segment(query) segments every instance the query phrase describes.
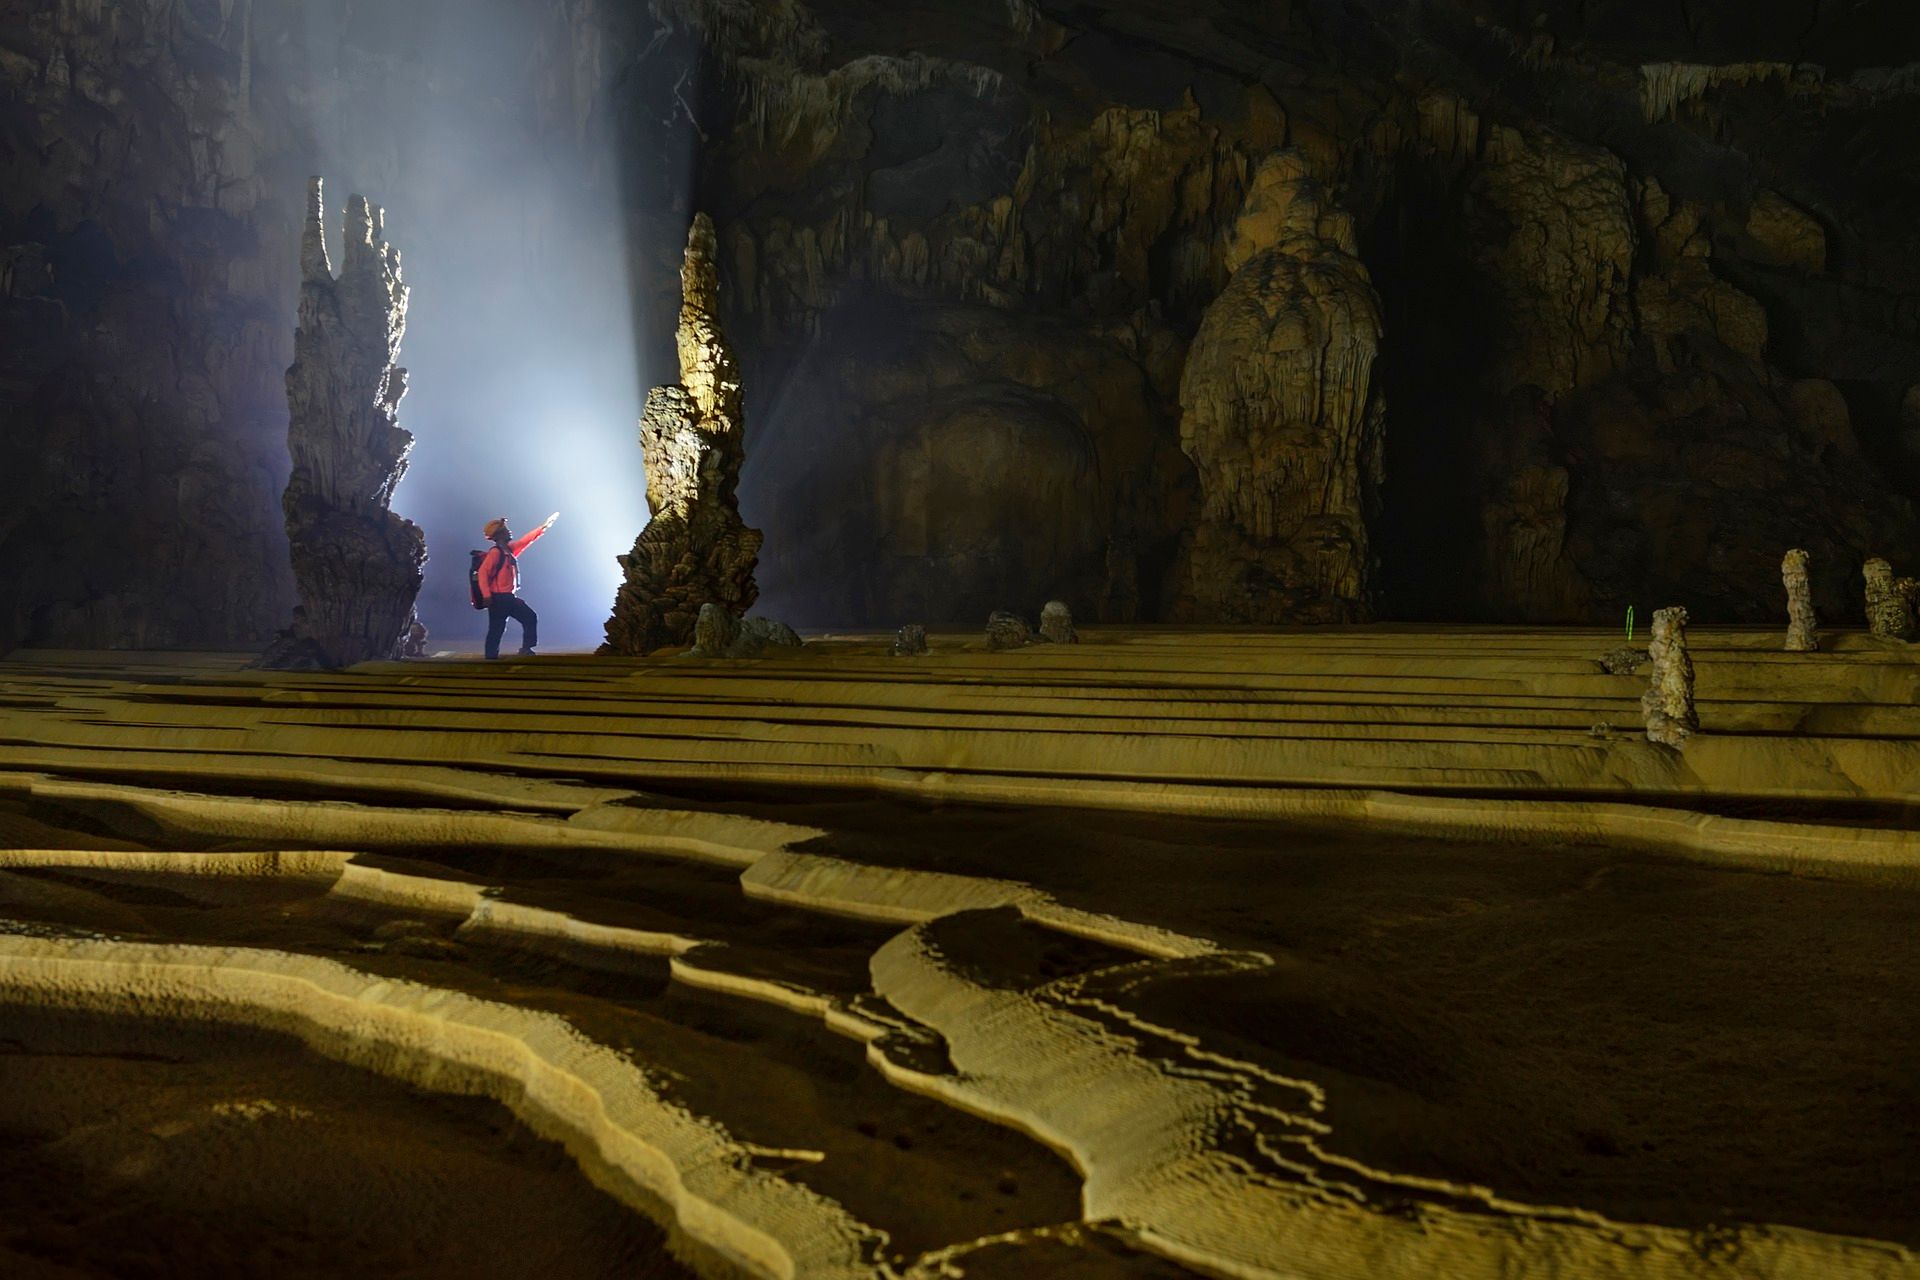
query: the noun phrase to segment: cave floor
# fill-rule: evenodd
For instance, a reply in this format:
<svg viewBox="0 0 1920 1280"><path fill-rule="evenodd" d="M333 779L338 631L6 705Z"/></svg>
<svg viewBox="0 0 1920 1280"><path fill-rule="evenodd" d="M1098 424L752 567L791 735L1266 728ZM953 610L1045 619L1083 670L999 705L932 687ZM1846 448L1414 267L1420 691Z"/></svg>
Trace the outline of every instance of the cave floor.
<svg viewBox="0 0 1920 1280"><path fill-rule="evenodd" d="M1087 629L1083 644L988 654L975 637L935 636L928 656L891 659L878 637L831 637L762 661L542 659L374 664L339 674L251 673L232 655L24 652L0 663L0 1183L36 1189L0 1222L0 1262L13 1274L636 1274L1037 1277L1920 1276L1920 1245L1920 650L1841 633L1816 655L1780 653L1775 632L1694 630L1703 733L1677 753L1635 734L1641 678L1604 674L1609 632L1384 628L1287 632Z"/></svg>

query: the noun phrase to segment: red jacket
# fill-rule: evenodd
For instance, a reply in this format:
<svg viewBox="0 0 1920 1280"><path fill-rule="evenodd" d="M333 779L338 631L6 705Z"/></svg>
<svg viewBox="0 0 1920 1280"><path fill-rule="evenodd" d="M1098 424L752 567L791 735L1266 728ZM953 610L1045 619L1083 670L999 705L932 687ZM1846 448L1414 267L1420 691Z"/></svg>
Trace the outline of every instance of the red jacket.
<svg viewBox="0 0 1920 1280"><path fill-rule="evenodd" d="M512 595L517 593L519 579L516 561L503 554L497 545L482 558L479 576L479 585L483 600L497 594ZM545 526L541 526L509 543L513 557L517 557L547 531Z"/></svg>

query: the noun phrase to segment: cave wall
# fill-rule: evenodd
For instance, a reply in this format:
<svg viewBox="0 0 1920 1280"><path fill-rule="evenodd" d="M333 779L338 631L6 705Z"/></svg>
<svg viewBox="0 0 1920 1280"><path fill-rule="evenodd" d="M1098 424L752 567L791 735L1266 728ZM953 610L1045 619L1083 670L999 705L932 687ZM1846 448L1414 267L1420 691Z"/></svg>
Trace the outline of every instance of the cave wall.
<svg viewBox="0 0 1920 1280"><path fill-rule="evenodd" d="M0 5L0 430L8 460L0 469L0 638L59 644L170 645L259 641L280 623L292 589L277 499L286 471L282 372L291 354L292 254L301 188L280 183L272 164L273 103L255 101L248 7L216 3L11 3Z"/></svg>
<svg viewBox="0 0 1920 1280"><path fill-rule="evenodd" d="M1920 113L1910 18L1896 5L1696 3L1685 18L1636 26L1624 5L1399 3L1157 6L1145 2L744 6L683 0L656 8L709 49L700 199L720 221L751 401L743 510L767 532L765 607L800 622L974 621L985 609L1061 596L1093 617L1208 620L1364 617L1611 621L1628 605L1683 600L1702 621L1774 618L1780 550L1807 546L1823 610L1853 619L1863 557L1920 555L1915 222L1920 166L1898 145ZM1364 497L1365 571L1341 574L1353 544L1348 525L1221 551L1206 517L1223 491L1307 495L1354 446L1305 408L1237 415L1233 431L1192 429L1193 403L1248 401L1247 352L1208 361L1219 394L1197 385L1191 353L1210 303L1229 294L1237 229L1257 211L1256 173L1282 153L1352 225L1383 328L1367 391L1383 403L1384 473ZM1283 368L1265 400L1293 404ZM1330 396L1347 372L1312 382Z"/></svg>

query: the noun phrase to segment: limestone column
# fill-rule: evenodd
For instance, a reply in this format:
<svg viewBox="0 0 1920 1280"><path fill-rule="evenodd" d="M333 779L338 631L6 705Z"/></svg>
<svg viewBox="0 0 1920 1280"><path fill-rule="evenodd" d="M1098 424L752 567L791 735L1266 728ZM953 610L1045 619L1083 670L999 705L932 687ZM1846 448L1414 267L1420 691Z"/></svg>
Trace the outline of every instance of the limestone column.
<svg viewBox="0 0 1920 1280"><path fill-rule="evenodd" d="M682 269L683 304L675 337L681 382L654 388L647 397L639 429L651 519L628 554L619 557L625 578L617 593L601 654L639 655L664 646L683 646L693 639L702 605L713 604L734 617L742 616L758 596L753 574L763 534L744 525L734 492L744 457L742 395L738 365L718 322L718 282L714 229L706 213L699 213L690 228Z"/></svg>
<svg viewBox="0 0 1920 1280"><path fill-rule="evenodd" d="M1653 665L1650 687L1643 696L1642 705L1648 740L1679 748L1699 726L1693 698L1694 673L1687 649L1685 628L1688 617L1686 608L1675 606L1656 611L1652 620L1649 654Z"/></svg>
<svg viewBox="0 0 1920 1280"><path fill-rule="evenodd" d="M1817 622L1811 596L1807 569L1809 557L1805 549L1788 550L1782 560L1782 576L1788 600L1789 628L1785 648L1790 651L1815 651L1818 647Z"/></svg>
<svg viewBox="0 0 1920 1280"><path fill-rule="evenodd" d="M287 371L291 475L282 500L299 603L291 625L269 646L258 665L286 669L336 668L397 654L411 617L427 555L423 531L388 508L395 487L404 474L414 438L397 424L397 407L407 388L407 371L394 363L404 333L408 291L401 278L400 254L383 240L383 214L357 193L348 199L343 262L336 278L325 245L322 181L310 179L308 211L300 249L301 279L294 361Z"/></svg>

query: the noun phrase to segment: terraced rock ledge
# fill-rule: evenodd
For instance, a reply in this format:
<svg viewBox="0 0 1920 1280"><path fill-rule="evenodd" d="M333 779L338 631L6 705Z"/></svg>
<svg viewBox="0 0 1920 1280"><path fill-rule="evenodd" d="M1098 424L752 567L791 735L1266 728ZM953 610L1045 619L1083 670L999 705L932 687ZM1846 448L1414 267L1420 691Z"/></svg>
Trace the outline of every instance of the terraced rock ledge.
<svg viewBox="0 0 1920 1280"><path fill-rule="evenodd" d="M253 672L222 656L24 653L0 664L0 1083L55 1060L84 1085L134 1059L91 1043L201 1044L211 1027L236 1030L381 1095L395 1169L443 1122L423 1106L505 1108L515 1133L486 1185L537 1189L529 1233L631 1219L634 1234L547 1259L545 1275L675 1266L719 1276L1898 1277L1920 1275L1914 1008L1920 1007L1920 839L1912 807L1920 668L1911 649L1848 635L1815 655L1781 654L1771 633L1695 633L1703 733L1678 754L1632 732L1639 682L1600 670L1610 636L1567 631L1101 632L1075 647L986 654L970 639L938 636L925 659L890 659L878 637L817 641L794 655L754 662L586 659L369 665L338 676ZM191 1120L146 1125L188 1143L214 1123L280 1135L292 1100L218 1097L185 1066L102 1092ZM54 1090L22 1089L0 1132L47 1134L86 1122ZM42 1257L62 1237L32 1213L0 1230L0 1259ZM105 1177L50 1136L10 1166ZM362 1180L383 1161L379 1138L357 1138ZM122 1101L92 1122L128 1126Z"/></svg>

